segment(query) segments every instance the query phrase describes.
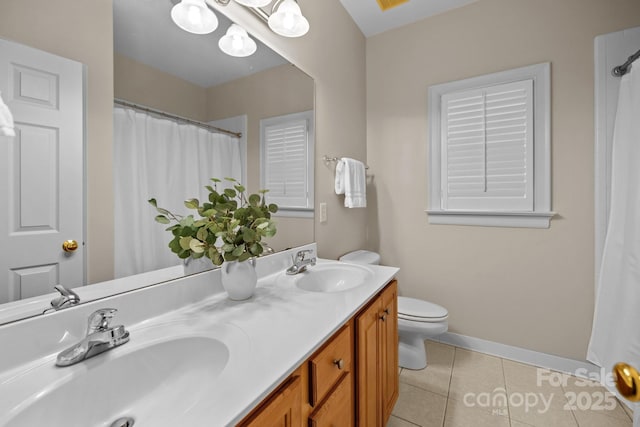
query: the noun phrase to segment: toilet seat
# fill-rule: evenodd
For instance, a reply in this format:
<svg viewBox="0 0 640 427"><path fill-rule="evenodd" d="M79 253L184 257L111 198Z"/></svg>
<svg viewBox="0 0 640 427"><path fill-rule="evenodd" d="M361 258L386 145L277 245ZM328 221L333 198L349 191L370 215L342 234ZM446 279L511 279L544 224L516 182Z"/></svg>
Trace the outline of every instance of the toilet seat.
<svg viewBox="0 0 640 427"><path fill-rule="evenodd" d="M433 303L413 298L399 296L398 299L398 318L409 321L429 323L435 323L445 321L448 317L448 312L445 308Z"/></svg>

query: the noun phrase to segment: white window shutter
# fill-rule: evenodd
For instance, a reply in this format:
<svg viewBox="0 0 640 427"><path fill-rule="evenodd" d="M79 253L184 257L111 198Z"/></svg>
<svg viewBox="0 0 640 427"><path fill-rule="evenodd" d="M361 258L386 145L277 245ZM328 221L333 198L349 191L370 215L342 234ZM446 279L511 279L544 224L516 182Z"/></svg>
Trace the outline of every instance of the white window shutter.
<svg viewBox="0 0 640 427"><path fill-rule="evenodd" d="M308 135L308 121L304 119L297 119L293 120L283 121L265 125L263 130L264 168L264 188L268 189L267 199L271 202L286 208L305 208L309 207L308 176L307 169L309 152Z"/></svg>
<svg viewBox="0 0 640 427"><path fill-rule="evenodd" d="M530 212L534 210L533 141L533 80L524 80L511 83L501 84L484 88L444 94L442 98L441 131L441 208L446 210L503 211L513 211Z"/></svg>

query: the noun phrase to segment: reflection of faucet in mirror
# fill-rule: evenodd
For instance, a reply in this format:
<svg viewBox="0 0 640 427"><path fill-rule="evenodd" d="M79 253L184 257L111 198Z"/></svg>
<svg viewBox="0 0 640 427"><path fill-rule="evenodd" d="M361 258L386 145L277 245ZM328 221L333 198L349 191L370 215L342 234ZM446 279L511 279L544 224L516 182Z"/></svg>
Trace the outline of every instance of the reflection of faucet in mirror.
<svg viewBox="0 0 640 427"><path fill-rule="evenodd" d="M51 306L55 311L65 308L78 304L80 301L80 297L72 290L67 289L62 285L56 285L53 289L57 290L61 295L51 301Z"/></svg>
<svg viewBox="0 0 640 427"><path fill-rule="evenodd" d="M110 322L117 310L115 309L101 309L96 311L89 316L86 337L79 342L58 354L55 365L63 367L72 365L124 344L129 341L129 332L125 330L123 325L110 327Z"/></svg>
<svg viewBox="0 0 640 427"><path fill-rule="evenodd" d="M292 258L293 265L286 270L286 274L290 275L294 275L303 272L307 270L308 266L314 266L316 263L316 257L311 257L307 258L307 255L312 256L314 251L310 250L301 250L296 253L295 257Z"/></svg>

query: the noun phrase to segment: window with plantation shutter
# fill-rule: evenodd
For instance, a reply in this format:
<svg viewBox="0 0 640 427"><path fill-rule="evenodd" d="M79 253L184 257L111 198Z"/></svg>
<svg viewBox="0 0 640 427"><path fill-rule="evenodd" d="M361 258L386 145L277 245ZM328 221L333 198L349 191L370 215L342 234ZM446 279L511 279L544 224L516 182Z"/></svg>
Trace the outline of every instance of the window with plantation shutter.
<svg viewBox="0 0 640 427"><path fill-rule="evenodd" d="M511 211L533 211L533 127L532 80L518 82L444 95L442 99L441 131L442 181L442 205L443 209Z"/></svg>
<svg viewBox="0 0 640 427"><path fill-rule="evenodd" d="M280 213L298 216L296 212L301 216L305 216L305 212L313 212L313 115L311 111L270 118L261 120L261 187L269 190L267 197L270 202L278 204L280 208Z"/></svg>
<svg viewBox="0 0 640 427"><path fill-rule="evenodd" d="M429 90L429 119L430 130L429 153L429 223L450 224L547 228L554 213L550 211L549 63L433 86Z"/></svg>

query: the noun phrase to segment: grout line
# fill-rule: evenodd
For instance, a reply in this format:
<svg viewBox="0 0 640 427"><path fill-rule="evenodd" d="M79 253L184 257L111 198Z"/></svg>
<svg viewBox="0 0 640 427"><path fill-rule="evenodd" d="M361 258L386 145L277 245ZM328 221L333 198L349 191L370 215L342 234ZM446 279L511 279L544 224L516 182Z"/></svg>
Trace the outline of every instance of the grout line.
<svg viewBox="0 0 640 427"><path fill-rule="evenodd" d="M449 381L447 389L447 393L444 412L441 426L444 427L447 417L447 413L449 408L450 398L450 392L451 384L453 376L453 371L455 363L455 359L456 355L457 347L454 346L453 349L454 349L453 358L451 366L451 369L449 377Z"/></svg>
<svg viewBox="0 0 640 427"><path fill-rule="evenodd" d="M415 424L415 423L403 418L399 416L391 414L393 415L390 416L397 418L406 422L412 425L418 427L422 427L418 424Z"/></svg>
<svg viewBox="0 0 640 427"><path fill-rule="evenodd" d="M504 365L504 359L500 357L500 362L502 373L504 385L504 389L506 394L507 402L507 416L509 420L509 424L511 427L511 413L509 401L509 391L507 387L507 383L505 370Z"/></svg>

